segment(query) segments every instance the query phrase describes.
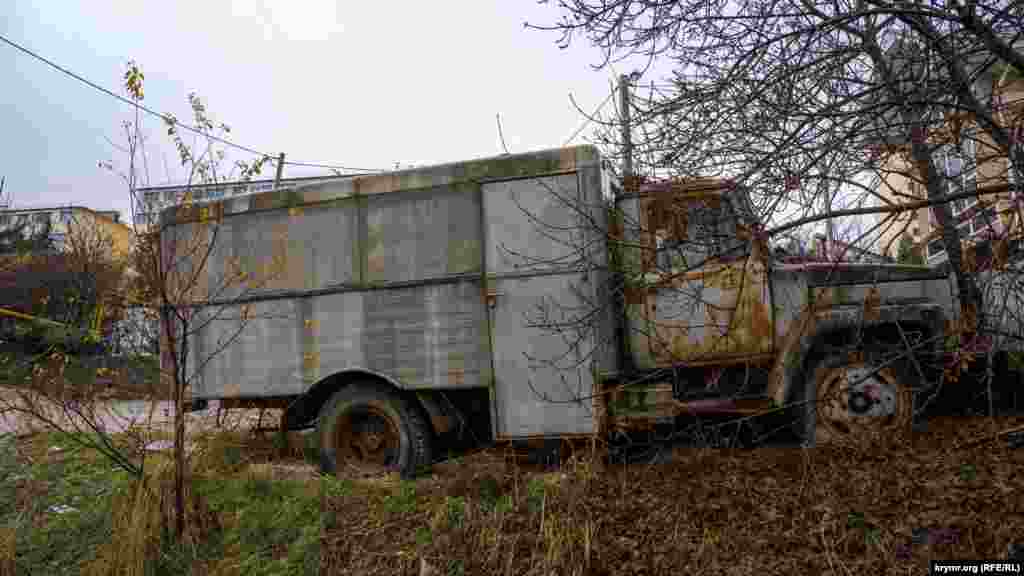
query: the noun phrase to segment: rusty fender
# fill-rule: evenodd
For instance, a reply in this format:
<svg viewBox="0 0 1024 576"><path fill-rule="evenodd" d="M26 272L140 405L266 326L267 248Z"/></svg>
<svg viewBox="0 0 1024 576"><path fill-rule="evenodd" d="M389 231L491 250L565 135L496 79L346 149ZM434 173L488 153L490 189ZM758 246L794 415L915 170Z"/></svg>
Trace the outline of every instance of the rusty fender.
<svg viewBox="0 0 1024 576"><path fill-rule="evenodd" d="M808 307L798 318L783 338L770 374L767 392L776 407L795 400L795 393L802 382L807 359L812 351L827 335L853 329L866 329L888 325L915 325L924 329L928 338L944 333L944 312L938 303L925 301L910 303L888 303L883 305L868 302L863 305L844 305L825 307Z"/></svg>

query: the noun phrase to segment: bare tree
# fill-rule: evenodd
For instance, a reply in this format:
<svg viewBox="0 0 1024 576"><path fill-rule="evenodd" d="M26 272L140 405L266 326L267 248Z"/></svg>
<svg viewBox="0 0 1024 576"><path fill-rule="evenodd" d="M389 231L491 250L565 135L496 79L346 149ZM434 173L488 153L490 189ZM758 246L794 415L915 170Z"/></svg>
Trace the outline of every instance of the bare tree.
<svg viewBox="0 0 1024 576"><path fill-rule="evenodd" d="M920 215L929 212L936 241L947 256L960 312L946 331L954 357L946 373L953 378L977 350L993 351L993 335L1020 337L1024 325L1012 323L1006 295L1013 293L1019 275L1012 271L1021 207L1005 200L1021 180L1024 157L1019 137L1022 122L1018 79L1024 71L1024 50L1020 41L1024 13L1017 4L963 3L816 2L811 0L772 2L659 2L644 0L559 0L561 20L533 28L559 32L562 46L580 37L604 52L602 66L631 56L674 69L669 77L634 82L629 115L634 121L627 143L622 132L622 115L599 120L595 140L610 159L622 159L628 153L638 179L624 182L627 195L638 190L637 181L726 182L750 201L744 210L765 226L739 233L770 239L810 227L825 226L832 241L837 218L878 218L845 240L893 256L904 234L915 234ZM678 300L692 307L723 305L701 292L707 288L678 280L732 249L727 239L684 233L694 217L709 218L708 231L730 218L711 202L696 212L680 203L641 199L635 211L617 214L624 232L609 243L640 258L639 270L628 270L609 290L631 300L630 291L647 290L650 278L664 286L675 281ZM671 350L673 333L652 324L650 337L668 339L660 345ZM904 353L917 363L919 350L935 343L929 340ZM736 283L757 286L746 269ZM984 209L999 196L1001 212ZM566 322L548 318L553 329L563 329ZM930 238L919 236L916 241L923 252ZM687 355L666 359L676 364Z"/></svg>
<svg viewBox="0 0 1024 576"><path fill-rule="evenodd" d="M192 92L188 98L192 113L193 126L198 133L195 144L189 145L179 131L177 119L170 115L165 116L164 123L187 176L181 204L157 214L136 192L138 161L131 156L125 178L135 210L150 216L136 246L133 262L140 278L130 299L131 304L152 310L160 325L161 387L170 390L174 408L175 503L175 532L181 539L185 534L186 431L184 415L189 394L206 366L235 340L254 316L252 304L243 302L246 296L263 287L283 272L287 238L280 236L270 253L254 255L231 254L227 244L219 239L223 226L223 203L196 202L196 185L216 184L230 180L246 181L259 172L270 157L261 157L250 163L241 161L225 168L227 153L218 143L231 130L226 124L214 122L201 98ZM133 99L141 101L143 76L136 65L130 64L124 85ZM128 150L138 153L141 139L137 120L127 131L132 136ZM213 338L206 337L214 324L223 329ZM197 338L203 342L201 347L195 346Z"/></svg>
<svg viewBox="0 0 1024 576"><path fill-rule="evenodd" d="M166 114L162 124L177 152L186 177L183 196L176 205L159 213L136 193L140 183L147 181L145 143L140 115L121 124L126 144L114 146L126 155L123 162L105 161L98 164L121 177L128 189L133 215L150 217L136 231L130 254L115 267L102 255L110 250L110 239L84 228L68 239L66 261L80 273L104 280L78 284L79 292L94 304L101 304L119 320L127 315L141 332L120 336L135 337L145 348L151 332L158 329L161 358L159 382L151 382L142 390L147 400L171 397L174 407L174 484L173 527L182 544L187 540L185 486L190 455L186 453L185 414L191 391L206 366L240 335L256 313L243 299L277 277L283 268L287 237L278 234L267 252L248 254L231 253L231 245L221 240L223 205L194 198L200 185L251 179L271 158L260 157L251 162L237 161L229 166L223 138L231 128L214 121L201 98L194 93L187 96L197 137L188 143L180 132L178 119ZM0 411L17 411L45 427L63 432L85 432L71 437L99 451L144 483L146 447L158 430L153 423L153 401L148 415L110 426L113 417L104 387L95 378L96 366L68 353L58 353L51 346L22 365L25 373L15 401L5 401ZM138 65L129 61L123 87L134 101L142 102L144 76ZM77 363L92 367L92 379L65 367ZM133 226L144 220L133 218Z"/></svg>

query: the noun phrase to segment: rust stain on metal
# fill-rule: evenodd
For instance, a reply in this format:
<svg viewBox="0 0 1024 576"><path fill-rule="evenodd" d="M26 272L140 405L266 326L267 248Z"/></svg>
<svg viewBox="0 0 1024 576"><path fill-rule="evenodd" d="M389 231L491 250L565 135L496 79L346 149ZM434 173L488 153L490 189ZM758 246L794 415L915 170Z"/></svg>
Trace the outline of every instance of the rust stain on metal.
<svg viewBox="0 0 1024 576"><path fill-rule="evenodd" d="M691 304L703 309L703 318L696 318L685 312L659 314L657 304L658 292L648 295L645 311L653 326L651 346L657 363L684 362L707 356L734 356L755 355L771 351L772 344L772 326L766 303L766 276L762 263L750 259L736 263L716 267L706 272L687 273L684 278L670 282L679 294L695 293ZM692 325L707 326L699 332L692 330ZM717 289L717 294L706 295L706 288ZM702 290L698 281L704 279Z"/></svg>
<svg viewBox="0 0 1024 576"><path fill-rule="evenodd" d="M645 272L642 294L626 292L626 303L636 303L642 296L641 320L649 337L640 336L639 346L650 350L655 365L750 356L768 353L772 350L774 334L772 320L769 313L765 251L754 245L748 255L735 260L714 256L697 270L672 262L670 270L659 270L655 260L656 239L692 242L691 211L712 209L714 214L731 205L722 196L730 190L730 182L713 179L698 179L689 181L647 186L640 201L640 242L651 248L643 252L642 268ZM753 236L751 230L747 229L747 237Z"/></svg>
<svg viewBox="0 0 1024 576"><path fill-rule="evenodd" d="M878 321L881 317L881 297L880 292L877 286L872 286L869 290L864 302L864 320L871 322Z"/></svg>
<svg viewBox="0 0 1024 576"><path fill-rule="evenodd" d="M793 362L797 362L801 342L805 335L813 333L816 328L818 320L817 312L821 309L821 305L807 305L791 325L779 343L776 359L770 373L767 394L777 405L781 405L785 402L786 374L787 367Z"/></svg>
<svg viewBox="0 0 1024 576"><path fill-rule="evenodd" d="M451 419L446 415L431 415L431 419L432 425L435 431L440 434L443 434L447 432L451 429Z"/></svg>
<svg viewBox="0 0 1024 576"><path fill-rule="evenodd" d="M465 379L465 370L462 368L452 368L447 371L448 383L453 386L463 386Z"/></svg>

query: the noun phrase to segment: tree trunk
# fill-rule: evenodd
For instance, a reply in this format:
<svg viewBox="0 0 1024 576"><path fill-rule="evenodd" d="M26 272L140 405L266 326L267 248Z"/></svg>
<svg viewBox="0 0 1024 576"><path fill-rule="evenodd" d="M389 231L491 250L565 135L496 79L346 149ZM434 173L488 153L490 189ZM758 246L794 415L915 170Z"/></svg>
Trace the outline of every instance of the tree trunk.
<svg viewBox="0 0 1024 576"><path fill-rule="evenodd" d="M180 362L175 366L174 391L175 417L174 447L175 469L175 514L176 534L180 542L184 536L185 528L184 484L185 468L185 457L184 386L185 379L182 377L186 368L186 355L187 347L183 338L179 342L180 350ZM183 323L181 334L186 334L186 327Z"/></svg>
<svg viewBox="0 0 1024 576"><path fill-rule="evenodd" d="M900 91L889 62L878 44L873 31L867 31L863 37L866 50L881 74L888 92L894 101L904 103L900 112L904 125L910 127L909 134L911 157L926 185L927 199L935 204L929 209L934 211L938 225L942 231L942 240L956 280L959 302L963 318L976 320L981 309L981 294L974 277L964 268L960 235L945 199L943 176L939 174L928 146L925 117L920 105L909 104L910 96Z"/></svg>

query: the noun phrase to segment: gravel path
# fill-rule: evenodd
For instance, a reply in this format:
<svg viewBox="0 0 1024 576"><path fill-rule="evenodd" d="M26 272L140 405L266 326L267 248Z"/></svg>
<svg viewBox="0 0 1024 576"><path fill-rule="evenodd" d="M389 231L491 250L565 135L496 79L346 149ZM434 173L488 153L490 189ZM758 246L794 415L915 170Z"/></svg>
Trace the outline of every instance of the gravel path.
<svg viewBox="0 0 1024 576"><path fill-rule="evenodd" d="M132 426L139 426L148 422L154 428L169 431L173 430L174 412L173 402L167 401L122 400L111 400L98 403L94 406L94 421L103 429L111 433L122 432ZM18 402L18 396L9 389L0 388L0 436L11 434L19 436L40 430L41 425L24 414L10 410L11 402ZM210 401L206 410L186 413L186 429L191 432L213 429L216 425L218 401ZM239 427L247 429L255 428L259 418L259 409L236 410L224 411L222 421L227 428ZM74 410L65 410L51 403L44 403L48 417L64 426L83 425L81 416L76 415ZM264 415L262 426L267 427L276 427L279 411L267 410Z"/></svg>

